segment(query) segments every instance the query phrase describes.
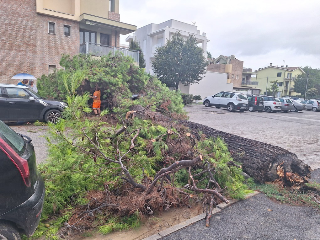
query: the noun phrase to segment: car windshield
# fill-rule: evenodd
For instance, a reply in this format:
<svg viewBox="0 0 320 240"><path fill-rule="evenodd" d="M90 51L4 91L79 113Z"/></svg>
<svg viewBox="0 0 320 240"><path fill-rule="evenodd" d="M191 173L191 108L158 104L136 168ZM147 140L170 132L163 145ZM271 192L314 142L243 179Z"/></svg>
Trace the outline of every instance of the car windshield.
<svg viewBox="0 0 320 240"><path fill-rule="evenodd" d="M20 152L23 148L25 143L24 142L23 138L1 121L0 122L0 136L12 147Z"/></svg>
<svg viewBox="0 0 320 240"><path fill-rule="evenodd" d="M275 97L273 101L278 102L280 102L280 100L276 98Z"/></svg>
<svg viewBox="0 0 320 240"><path fill-rule="evenodd" d="M37 96L37 92L36 94L33 90L29 89L28 90L33 96L33 97L42 99L41 98L38 94Z"/></svg>
<svg viewBox="0 0 320 240"><path fill-rule="evenodd" d="M282 98L278 99L281 101L279 102L284 102L284 99L280 99Z"/></svg>
<svg viewBox="0 0 320 240"><path fill-rule="evenodd" d="M247 100L247 99L244 95L240 94L239 93L237 97L241 99Z"/></svg>
<svg viewBox="0 0 320 240"><path fill-rule="evenodd" d="M267 96L263 97L263 100L266 101L274 101L275 100L274 97L268 97Z"/></svg>

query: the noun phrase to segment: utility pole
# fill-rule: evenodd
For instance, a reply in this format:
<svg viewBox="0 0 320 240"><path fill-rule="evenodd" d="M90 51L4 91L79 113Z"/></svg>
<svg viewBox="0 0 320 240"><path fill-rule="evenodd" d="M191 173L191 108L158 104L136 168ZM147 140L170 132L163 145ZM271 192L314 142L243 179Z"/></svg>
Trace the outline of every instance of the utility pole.
<svg viewBox="0 0 320 240"><path fill-rule="evenodd" d="M305 99L306 101L306 96L308 84L308 78L309 74L307 74L306 83L305 95Z"/></svg>

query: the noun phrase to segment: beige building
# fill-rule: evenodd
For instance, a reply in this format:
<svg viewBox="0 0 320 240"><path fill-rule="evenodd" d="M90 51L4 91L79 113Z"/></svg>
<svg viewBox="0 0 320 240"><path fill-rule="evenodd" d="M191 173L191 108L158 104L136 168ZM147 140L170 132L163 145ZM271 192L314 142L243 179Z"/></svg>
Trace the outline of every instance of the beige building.
<svg viewBox="0 0 320 240"><path fill-rule="evenodd" d="M235 87L241 87L242 78L243 66L243 61L238 60L234 55L229 56L225 56L221 55L217 58L212 60L210 64L207 68L207 70L211 72L226 73L227 75L227 79L228 83L232 83L234 88Z"/></svg>
<svg viewBox="0 0 320 240"><path fill-rule="evenodd" d="M271 62L268 67L260 68L255 72L256 78L253 82L252 79L246 85L251 87L261 89L261 93L266 94L266 89L271 87L274 81L277 81L279 91L276 95L277 97L292 96L296 96L301 94L294 91L294 82L296 78L305 72L299 67L288 67L288 65L284 66L273 66Z"/></svg>
<svg viewBox="0 0 320 240"><path fill-rule="evenodd" d="M60 68L59 62L63 54L75 55L80 53L97 55L99 56L120 51L138 61L138 53L119 48L120 44L120 34L124 35L136 31L136 26L129 24L120 22L119 4L119 0L0 0L0 32L1 36L0 41L1 46L0 57L1 64L0 73L0 83L12 83L11 77L18 73L28 73L40 78L41 74L48 74L56 68Z"/></svg>

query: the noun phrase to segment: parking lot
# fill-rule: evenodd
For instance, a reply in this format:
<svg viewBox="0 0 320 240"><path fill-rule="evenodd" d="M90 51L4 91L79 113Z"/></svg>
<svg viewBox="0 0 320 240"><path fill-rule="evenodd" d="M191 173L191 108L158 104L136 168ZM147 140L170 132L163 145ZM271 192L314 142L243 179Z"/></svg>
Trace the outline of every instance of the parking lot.
<svg viewBox="0 0 320 240"><path fill-rule="evenodd" d="M230 112L225 109L218 109L214 107L206 107L202 105L194 105L196 104L185 107L185 110L188 112L189 120L195 122L206 125L215 129L238 135L244 137L264 142L284 148L294 153L303 161L314 169L320 168L320 112L305 111L301 112L278 113L252 112L247 111L243 112Z"/></svg>

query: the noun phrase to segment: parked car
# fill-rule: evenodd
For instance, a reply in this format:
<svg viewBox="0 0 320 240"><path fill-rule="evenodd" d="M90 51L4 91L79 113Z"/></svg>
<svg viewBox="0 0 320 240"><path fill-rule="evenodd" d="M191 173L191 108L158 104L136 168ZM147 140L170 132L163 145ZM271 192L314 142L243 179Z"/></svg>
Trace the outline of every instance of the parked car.
<svg viewBox="0 0 320 240"><path fill-rule="evenodd" d="M280 100L272 96L261 96L263 100L263 103L265 111L269 113L274 112L280 112L281 110L281 104Z"/></svg>
<svg viewBox="0 0 320 240"><path fill-rule="evenodd" d="M18 134L1 121L0 122L0 239L20 239L20 232L29 236L33 234L39 222L43 204L45 193L44 183L40 175L37 170L34 148L29 137Z"/></svg>
<svg viewBox="0 0 320 240"><path fill-rule="evenodd" d="M294 111L295 111L294 105L293 105L292 101L288 98L279 98L279 99L281 103L281 109L283 112Z"/></svg>
<svg viewBox="0 0 320 240"><path fill-rule="evenodd" d="M293 102L293 106L294 106L296 112L305 110L305 103L304 105L303 101L295 100L290 100Z"/></svg>
<svg viewBox="0 0 320 240"><path fill-rule="evenodd" d="M67 107L67 104L63 102L47 100L40 97L35 93L25 86L18 86L14 85L0 84L0 120L5 121L18 121L22 122L43 121L55 123L58 121L61 116L61 112Z"/></svg>
<svg viewBox="0 0 320 240"><path fill-rule="evenodd" d="M262 112L264 109L263 101L262 97L253 95L247 97L248 99L248 110L251 112L257 111Z"/></svg>
<svg viewBox="0 0 320 240"><path fill-rule="evenodd" d="M320 110L320 100L312 99L311 99L307 101L306 104L306 110L313 110L315 112Z"/></svg>
<svg viewBox="0 0 320 240"><path fill-rule="evenodd" d="M247 110L248 101L246 96L241 93L235 92L221 92L211 96L209 96L204 99L203 103L206 107L215 106L216 108L225 107L231 112L238 110L242 112L246 110Z"/></svg>

